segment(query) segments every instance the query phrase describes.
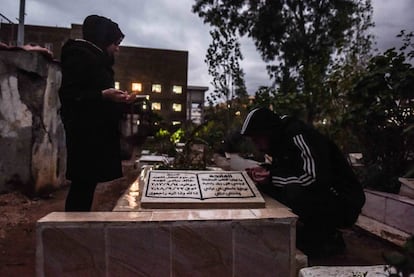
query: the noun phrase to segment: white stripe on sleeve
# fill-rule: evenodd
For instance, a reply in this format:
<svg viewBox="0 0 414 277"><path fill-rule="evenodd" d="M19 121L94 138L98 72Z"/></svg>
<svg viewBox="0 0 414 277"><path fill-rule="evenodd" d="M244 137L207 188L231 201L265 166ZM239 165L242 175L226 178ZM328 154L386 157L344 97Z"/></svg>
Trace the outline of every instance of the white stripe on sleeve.
<svg viewBox="0 0 414 277"><path fill-rule="evenodd" d="M308 146L304 140L303 136L300 134L293 137L294 144L299 148L301 157L303 161L303 169L304 173L302 175L298 176L283 177L277 176L272 176L272 184L275 186L282 187L291 184L295 184L303 186L307 186L313 183L316 179L315 162Z"/></svg>

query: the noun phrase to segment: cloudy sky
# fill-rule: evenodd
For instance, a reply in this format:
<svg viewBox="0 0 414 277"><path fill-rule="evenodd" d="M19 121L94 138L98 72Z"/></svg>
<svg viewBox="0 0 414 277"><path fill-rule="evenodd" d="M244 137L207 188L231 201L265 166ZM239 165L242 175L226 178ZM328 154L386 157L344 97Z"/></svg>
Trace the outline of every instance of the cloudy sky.
<svg viewBox="0 0 414 277"><path fill-rule="evenodd" d="M209 86L211 91L211 79L208 74L207 67L204 61L207 48L210 42L209 29L197 15L193 14L191 10L194 0L70 0L26 0L26 11L25 24L36 25L63 27L70 27L71 22L81 24L86 16L90 14L99 14L110 18L119 24L126 36L122 45L168 49L184 50L189 52L189 85ZM372 0L374 11L373 19L377 27L370 31L376 36L377 48L382 51L391 47L401 45L395 37L402 28L408 31L414 31L414 0ZM242 43L242 50L244 57L242 65L246 75L246 83L249 93L254 93L259 86L269 84L265 66L250 40L244 39ZM19 13L19 0L1 0L0 13L16 23Z"/></svg>

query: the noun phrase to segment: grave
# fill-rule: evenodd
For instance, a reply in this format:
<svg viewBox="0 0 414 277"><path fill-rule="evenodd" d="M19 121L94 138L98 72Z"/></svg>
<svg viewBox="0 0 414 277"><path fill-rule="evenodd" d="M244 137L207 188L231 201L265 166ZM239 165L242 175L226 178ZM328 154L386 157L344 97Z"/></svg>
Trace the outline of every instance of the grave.
<svg viewBox="0 0 414 277"><path fill-rule="evenodd" d="M265 195L261 196L245 172L235 171L158 171L144 167L141 174L119 200L113 212L67 213L52 213L39 220L37 224L37 251L36 256L37 276L217 276L281 276L294 277L304 265L296 261L295 237L297 216L286 207ZM173 181L191 192L180 196L181 190L171 189L170 185L165 184ZM148 204L151 208L142 208Z"/></svg>
<svg viewBox="0 0 414 277"><path fill-rule="evenodd" d="M245 171L192 171L152 170L148 172L148 178L144 185L141 201L141 208L148 208L169 209L176 208L265 208L265 202L255 185Z"/></svg>

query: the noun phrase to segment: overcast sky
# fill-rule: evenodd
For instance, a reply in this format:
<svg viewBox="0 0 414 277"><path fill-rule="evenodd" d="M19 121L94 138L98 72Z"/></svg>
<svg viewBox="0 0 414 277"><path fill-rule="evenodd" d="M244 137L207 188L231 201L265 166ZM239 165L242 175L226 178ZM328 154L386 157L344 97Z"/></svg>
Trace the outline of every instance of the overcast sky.
<svg viewBox="0 0 414 277"><path fill-rule="evenodd" d="M195 0L69 0L26 0L26 11L25 24L62 27L70 27L71 23L81 24L86 16L90 14L99 14L110 18L118 23L121 29L126 35L122 45L167 49L184 50L189 52L189 85L206 86L211 87L211 79L208 74L207 67L204 61L207 48L210 42L209 26L203 24L202 20L190 11ZM395 38L401 29L414 32L414 0L372 0L374 11L373 19L376 25L372 32L376 37L377 48L382 51L394 46L400 46L400 40ZM242 50L244 57L242 64L245 74L247 88L250 94L254 93L260 85L268 85L269 81L264 64L250 41L245 38L242 42ZM19 0L1 0L0 13L16 23L19 13Z"/></svg>

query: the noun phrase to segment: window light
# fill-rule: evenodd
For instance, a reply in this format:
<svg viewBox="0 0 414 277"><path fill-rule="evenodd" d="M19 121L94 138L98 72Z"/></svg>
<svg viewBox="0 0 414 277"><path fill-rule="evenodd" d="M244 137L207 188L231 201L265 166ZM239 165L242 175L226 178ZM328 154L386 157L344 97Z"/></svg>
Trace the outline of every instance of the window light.
<svg viewBox="0 0 414 277"><path fill-rule="evenodd" d="M181 94L182 92L182 86L176 85L174 85L173 88L173 92L176 94Z"/></svg>
<svg viewBox="0 0 414 277"><path fill-rule="evenodd" d="M151 109L154 110L159 110L157 111L161 110L161 103L159 102L154 102L152 103L151 104Z"/></svg>
<svg viewBox="0 0 414 277"><path fill-rule="evenodd" d="M182 110L182 104L176 103L174 103L172 107L173 109L173 111L177 112L181 112Z"/></svg>
<svg viewBox="0 0 414 277"><path fill-rule="evenodd" d="M142 83L132 83L132 84L131 88L133 92L142 92Z"/></svg>
<svg viewBox="0 0 414 277"><path fill-rule="evenodd" d="M162 88L161 84L152 84L152 92L159 93L161 93L162 89Z"/></svg>

